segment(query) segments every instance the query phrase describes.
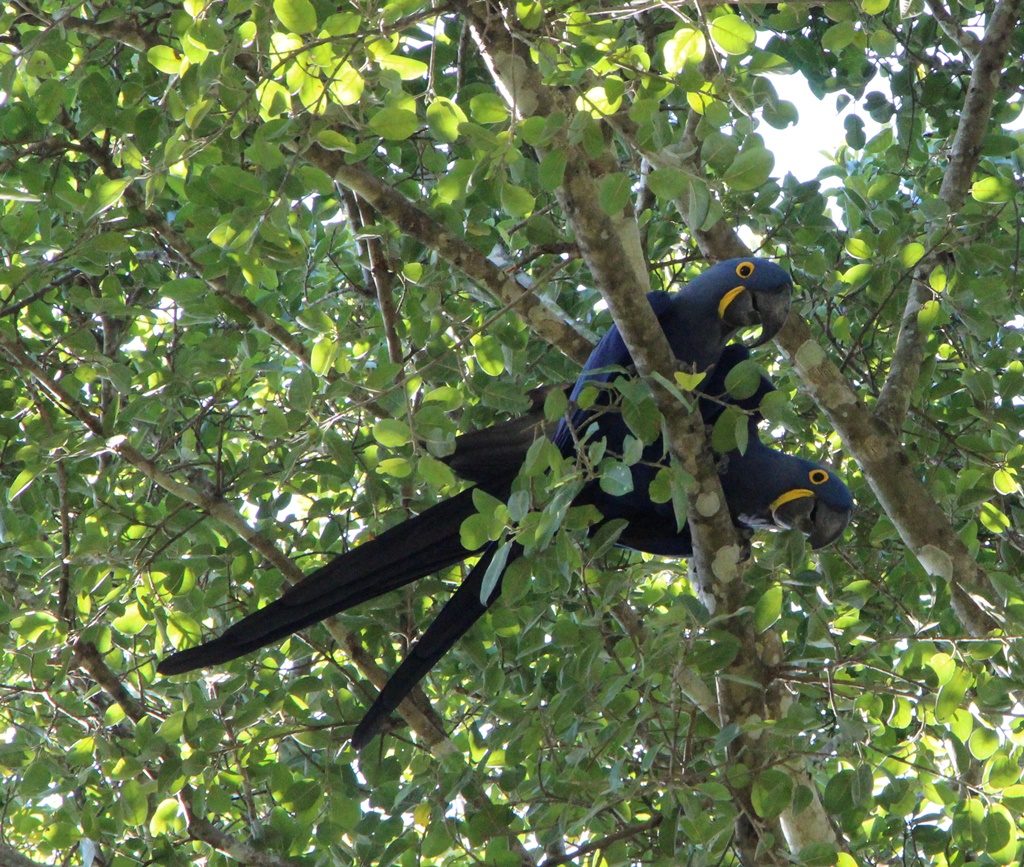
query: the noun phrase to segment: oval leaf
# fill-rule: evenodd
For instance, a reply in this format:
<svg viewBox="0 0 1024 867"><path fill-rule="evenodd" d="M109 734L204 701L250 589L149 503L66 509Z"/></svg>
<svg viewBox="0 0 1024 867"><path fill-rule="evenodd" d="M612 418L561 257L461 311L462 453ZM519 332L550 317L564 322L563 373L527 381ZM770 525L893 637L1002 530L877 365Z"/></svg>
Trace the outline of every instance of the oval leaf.
<svg viewBox="0 0 1024 867"><path fill-rule="evenodd" d="M769 151L762 147L755 147L740 153L725 172L723 179L732 189L739 191L747 191L756 189L767 181L774 166L774 157Z"/></svg>

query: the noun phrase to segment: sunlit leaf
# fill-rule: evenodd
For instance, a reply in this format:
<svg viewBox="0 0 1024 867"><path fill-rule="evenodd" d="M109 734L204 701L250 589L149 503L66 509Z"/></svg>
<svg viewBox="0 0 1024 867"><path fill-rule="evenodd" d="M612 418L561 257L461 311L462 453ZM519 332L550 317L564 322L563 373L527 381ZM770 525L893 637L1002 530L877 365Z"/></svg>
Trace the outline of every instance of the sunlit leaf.
<svg viewBox="0 0 1024 867"><path fill-rule="evenodd" d="M404 109L392 107L386 107L377 111L370 119L368 125L373 132L388 140L398 141L408 139L418 130L421 124L418 117L414 112Z"/></svg>
<svg viewBox="0 0 1024 867"><path fill-rule="evenodd" d="M450 99L443 97L438 97L428 105L426 110L427 122L431 129L439 139L450 142L455 141L459 134L459 125L468 121L467 116L457 104Z"/></svg>
<svg viewBox="0 0 1024 867"><path fill-rule="evenodd" d="M723 14L711 20L709 31L712 39L722 50L728 54L738 55L747 53L753 45L756 35L755 30L745 21L736 14Z"/></svg>
<svg viewBox="0 0 1024 867"><path fill-rule="evenodd" d="M284 26L293 33L304 34L312 32L317 27L317 18L315 8L309 0L274 0L273 6L275 14Z"/></svg>
<svg viewBox="0 0 1024 867"><path fill-rule="evenodd" d="M971 194L974 199L984 203L997 204L1010 201L1013 195L1013 184L1000 177L990 176L975 181L971 187Z"/></svg>
<svg viewBox="0 0 1024 867"><path fill-rule="evenodd" d="M706 49L705 38L702 32L696 29L684 26L679 28L665 44L663 48L663 56L666 70L670 75L678 73L688 64L697 64L703 59Z"/></svg>

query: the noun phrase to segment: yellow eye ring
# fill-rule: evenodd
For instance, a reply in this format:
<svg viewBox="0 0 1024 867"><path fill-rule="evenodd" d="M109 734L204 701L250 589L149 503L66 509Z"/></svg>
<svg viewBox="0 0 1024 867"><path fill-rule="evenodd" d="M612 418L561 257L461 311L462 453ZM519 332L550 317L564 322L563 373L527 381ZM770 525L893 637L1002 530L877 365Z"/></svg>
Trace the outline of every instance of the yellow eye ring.
<svg viewBox="0 0 1024 867"><path fill-rule="evenodd" d="M742 279L745 279L751 276L754 272L755 268L754 264L748 261L744 261L737 265L735 271L737 275Z"/></svg>
<svg viewBox="0 0 1024 867"><path fill-rule="evenodd" d="M814 469L809 472L809 479L812 484L817 485L823 484L829 480L829 473L821 469Z"/></svg>

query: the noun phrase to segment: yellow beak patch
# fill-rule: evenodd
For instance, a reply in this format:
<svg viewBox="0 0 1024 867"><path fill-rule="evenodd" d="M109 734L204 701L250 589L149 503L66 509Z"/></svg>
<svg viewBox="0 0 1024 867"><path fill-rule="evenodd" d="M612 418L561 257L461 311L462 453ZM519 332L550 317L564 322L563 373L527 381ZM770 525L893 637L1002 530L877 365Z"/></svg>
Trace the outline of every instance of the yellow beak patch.
<svg viewBox="0 0 1024 867"><path fill-rule="evenodd" d="M740 285L728 291L721 299L718 306L718 314L720 318L724 318L725 313L728 307L737 296L745 290L745 286Z"/></svg>
<svg viewBox="0 0 1024 867"><path fill-rule="evenodd" d="M770 505L770 511L773 513L780 507L785 504L801 498L813 497L814 493L810 489L796 488L785 492L773 501Z"/></svg>

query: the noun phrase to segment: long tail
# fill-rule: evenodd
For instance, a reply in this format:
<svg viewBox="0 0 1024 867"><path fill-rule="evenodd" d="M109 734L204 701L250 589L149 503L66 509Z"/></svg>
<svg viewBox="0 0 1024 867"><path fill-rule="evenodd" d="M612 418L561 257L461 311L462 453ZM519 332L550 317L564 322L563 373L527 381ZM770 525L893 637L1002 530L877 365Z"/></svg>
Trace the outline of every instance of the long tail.
<svg viewBox="0 0 1024 867"><path fill-rule="evenodd" d="M485 603L481 601L481 591L487 570L498 548L496 543L491 543L483 555L388 681L353 733L352 744L355 749L362 749L377 733L385 720L426 674L454 644L463 635L477 622L500 595L502 586L501 575ZM506 566L522 554L522 547L514 542L509 552Z"/></svg>
<svg viewBox="0 0 1024 867"><path fill-rule="evenodd" d="M158 673L171 675L226 662L256 650L307 626L465 559L473 553L462 546L459 531L461 522L476 511L469 489L388 530L376 538L337 557L286 591L283 596L231 626L219 637L202 645L172 654L158 665Z"/></svg>

